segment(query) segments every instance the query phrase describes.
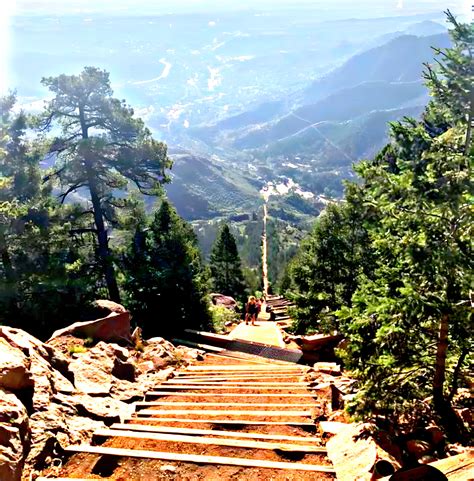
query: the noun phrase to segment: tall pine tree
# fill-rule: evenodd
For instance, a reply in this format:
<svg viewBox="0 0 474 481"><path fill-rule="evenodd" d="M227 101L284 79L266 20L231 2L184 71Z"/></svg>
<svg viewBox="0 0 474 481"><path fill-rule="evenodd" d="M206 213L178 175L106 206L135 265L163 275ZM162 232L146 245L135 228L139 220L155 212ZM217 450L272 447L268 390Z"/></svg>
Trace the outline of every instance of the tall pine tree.
<svg viewBox="0 0 474 481"><path fill-rule="evenodd" d="M186 328L209 328L209 313L207 307L207 278L197 243L197 239L190 225L180 218L169 202L165 199L150 221L139 222L136 228L135 234L124 260L124 271L126 279L124 285L129 306L136 320L143 328L147 336L176 334Z"/></svg>
<svg viewBox="0 0 474 481"><path fill-rule="evenodd" d="M360 414L379 413L397 419L402 413L406 419L413 420L426 413L429 403L452 436L463 432L462 424L452 411L450 405L472 346L472 337L468 334L472 322L469 290L472 286L473 253L472 248L472 203L473 185L470 169L474 156L469 134L470 130L474 68L470 51L466 46L472 39L472 30L460 25L451 16L453 48L440 52L440 78L430 67L427 76L434 97L421 121L410 119L392 124L390 144L371 162L362 162L356 169L362 180L359 190L359 200L365 208L365 225L377 260L373 275L362 281L352 300L352 308L341 311L343 329L350 342L345 358L347 365L361 382L361 389L351 409Z"/></svg>
<svg viewBox="0 0 474 481"><path fill-rule="evenodd" d="M236 241L226 223L219 232L211 252L210 260L210 264L212 287L213 291L241 300L245 293L244 278L241 267L241 262L236 243Z"/></svg>
<svg viewBox="0 0 474 481"><path fill-rule="evenodd" d="M60 197L63 203L71 194L86 195L91 204L84 209L83 215L91 219L90 231L97 237L97 256L101 266L110 298L120 302L120 297L112 254L109 245L109 228L117 222L115 209L123 207L124 201L117 193L127 189L129 182L134 183L141 193L155 195L160 191L159 186L167 180L165 169L171 166L165 145L153 139L150 132L139 118L135 118L133 109L113 96L108 72L92 67L87 67L78 75L63 75L43 79L42 83L55 95L48 103L42 119L42 129L60 128L60 135L52 140L50 150L56 160L55 168L49 177L58 179L61 190Z"/></svg>

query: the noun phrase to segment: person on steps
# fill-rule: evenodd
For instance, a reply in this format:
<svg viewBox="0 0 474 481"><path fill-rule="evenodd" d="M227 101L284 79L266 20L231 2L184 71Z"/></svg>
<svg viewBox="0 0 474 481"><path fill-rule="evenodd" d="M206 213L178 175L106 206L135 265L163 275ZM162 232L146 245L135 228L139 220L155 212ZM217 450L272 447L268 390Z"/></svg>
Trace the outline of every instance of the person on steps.
<svg viewBox="0 0 474 481"><path fill-rule="evenodd" d="M254 326L255 324L256 318L258 314L258 308L257 304L256 299L254 296L250 296L247 303L245 307L245 322L248 326L249 323Z"/></svg>

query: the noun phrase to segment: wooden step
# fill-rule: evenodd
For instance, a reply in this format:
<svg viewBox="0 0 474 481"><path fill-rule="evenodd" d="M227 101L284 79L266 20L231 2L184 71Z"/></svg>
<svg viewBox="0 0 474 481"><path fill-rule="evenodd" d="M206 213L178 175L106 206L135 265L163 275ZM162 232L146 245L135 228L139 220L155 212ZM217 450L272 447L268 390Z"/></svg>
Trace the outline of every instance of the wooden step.
<svg viewBox="0 0 474 481"><path fill-rule="evenodd" d="M272 393L267 394L265 393L246 393L241 395L247 398L252 397L268 397L291 398L295 397L302 398L306 397L313 399L317 397L317 393L303 393L299 394L293 393L280 393L282 394ZM146 396L181 396L185 397L194 396L201 396L204 394L199 392L193 393L178 391L171 391L151 391L146 394ZM235 398L236 393L205 393L206 397L230 397Z"/></svg>
<svg viewBox="0 0 474 481"><path fill-rule="evenodd" d="M293 436L273 434L266 434L249 432L231 431L225 431L210 429L186 428L170 426L157 426L145 424L130 424L116 423L111 426L112 429L141 431L146 432L156 432L176 434L197 435L209 435L221 437L238 438L275 440L276 441L285 441L311 443L313 438L309 436Z"/></svg>
<svg viewBox="0 0 474 481"><path fill-rule="evenodd" d="M308 407L310 408L318 405L315 403L302 404L300 403L293 404L283 403L247 403L231 402L227 403L223 402L200 402L196 403L191 401L189 402L174 402L170 401L166 402L154 401L148 402L144 401L142 402L136 402L135 406L140 408L154 406L158 406L195 407L199 408L204 407L277 407L281 409L292 408Z"/></svg>
<svg viewBox="0 0 474 481"><path fill-rule="evenodd" d="M175 422L195 424L195 423L202 424L217 424L221 425L225 424L234 425L253 425L284 426L298 426L302 427L315 428L315 424L310 422L288 421L263 421L243 419L230 420L226 419L214 419L176 418L162 417L164 418L141 416L141 411L136 417L125 419L125 421L134 420L145 420L152 422Z"/></svg>
<svg viewBox="0 0 474 481"><path fill-rule="evenodd" d="M190 414L197 415L220 416L218 415L229 416L251 416L274 417L307 417L311 416L311 411L280 411L246 410L188 410L184 409L166 410L147 409L140 411L140 415L154 415L158 416L169 415L186 415Z"/></svg>
<svg viewBox="0 0 474 481"><path fill-rule="evenodd" d="M249 432L231 431L225 431L210 429L186 428L170 426L157 426L145 424L130 424L116 423L111 426L112 429L122 429L147 432L154 432L171 433L193 435L209 435L223 437L236 438L263 439L281 441L301 442L306 443L311 442L314 438L301 436L294 436L271 434L266 434Z"/></svg>
<svg viewBox="0 0 474 481"><path fill-rule="evenodd" d="M83 445L79 446L70 446L64 449L72 453L80 453L104 455L162 460L206 464L226 465L263 468L307 471L333 473L335 472L333 468L329 466L316 465L299 463L270 461L262 460L229 457L196 455L188 454L164 452L114 448Z"/></svg>
<svg viewBox="0 0 474 481"><path fill-rule="evenodd" d="M242 448L248 448L270 450L278 450L294 452L317 453L326 453L326 449L313 445L308 444L304 445L299 445L284 443L278 443L259 441L214 438L164 433L153 433L139 432L130 430L100 429L94 432L94 436L103 437L117 437L154 440L158 441L210 445L215 445Z"/></svg>
<svg viewBox="0 0 474 481"><path fill-rule="evenodd" d="M246 381L245 380L241 381L237 380L235 381L229 380L221 381L185 379L171 379L163 382L161 385L200 385L198 386L204 385L237 386L243 386L245 387L250 386L254 387L265 386L288 387L308 386L309 384L306 382L262 382L253 380L253 379Z"/></svg>
<svg viewBox="0 0 474 481"><path fill-rule="evenodd" d="M247 385L229 385L225 384L221 385L191 384L161 384L156 387L161 390L168 389L172 392L172 390L242 390L271 390L269 391L284 390L298 391L300 390L307 391L310 387L300 386L296 387L291 385L271 386Z"/></svg>
<svg viewBox="0 0 474 481"><path fill-rule="evenodd" d="M240 371L259 372L263 371L272 372L276 372L287 371L291 373L296 372L304 372L309 370L311 368L297 365L293 367L278 365L258 365L260 364L248 365L241 364L233 365L209 365L191 365L187 367L186 371L209 371L213 372L224 371Z"/></svg>

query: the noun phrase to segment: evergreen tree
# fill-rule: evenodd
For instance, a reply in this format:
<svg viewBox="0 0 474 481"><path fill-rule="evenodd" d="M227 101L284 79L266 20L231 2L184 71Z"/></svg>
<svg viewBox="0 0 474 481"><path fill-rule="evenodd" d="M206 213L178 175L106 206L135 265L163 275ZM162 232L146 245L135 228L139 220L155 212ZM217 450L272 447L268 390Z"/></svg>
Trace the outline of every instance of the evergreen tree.
<svg viewBox="0 0 474 481"><path fill-rule="evenodd" d="M138 223L135 234L124 260L125 283L124 287L127 294L128 304L139 324L141 324L147 336L174 334L186 328L209 328L209 318L206 298L207 292L207 280L205 270L202 264L196 237L190 225L180 218L168 201L164 200L151 221L143 221Z"/></svg>
<svg viewBox="0 0 474 481"><path fill-rule="evenodd" d="M84 209L83 215L90 219L93 224L89 229L97 238L97 254L111 299L119 302L120 298L108 234L109 226L116 224L116 209L124 206L124 199L118 197L117 192L126 190L129 182L133 182L142 194L157 194L161 183L167 181L165 169L171 166L165 145L154 140L142 121L134 116L134 111L123 101L113 98L108 72L88 66L79 75L61 75L57 77L44 78L42 82L55 96L48 104L42 120L42 128L46 130L55 127L60 127L61 134L51 142L50 152L56 159L56 165L49 178L58 179L61 190L60 197L63 203L70 194L87 195L91 205Z"/></svg>
<svg viewBox="0 0 474 481"><path fill-rule="evenodd" d="M210 263L212 289L216 292L239 299L243 298L245 293L244 278L241 266L241 262L236 243L236 241L226 223L219 232L211 252Z"/></svg>
<svg viewBox="0 0 474 481"><path fill-rule="evenodd" d="M87 252L81 244L81 240L70 236L76 213L74 208L61 208L51 195L51 185L42 183L39 162L43 157L43 151L39 142L30 135L31 140L25 140L31 121L24 113L14 114L15 96L10 95L0 100L1 121L0 130L0 322L5 322L25 329L43 338L69 321L76 320L77 305L87 301L94 290L94 276L87 261Z"/></svg>
<svg viewBox="0 0 474 481"><path fill-rule="evenodd" d="M365 223L376 258L374 274L361 282L352 299L352 309L344 309L340 314L344 330L350 341L344 361L361 383L361 389L351 409L360 414L378 413L396 417L403 413L409 421L426 412L429 399L448 431L454 435L462 433L462 425L449 406L456 391L462 368L472 350L472 338L468 333L472 324L469 291L472 285L472 201L473 185L469 167L473 159L473 150L468 141L471 88L455 88L456 98L441 95L438 87L445 85L458 86L472 86L474 79L470 50L465 48L473 33L450 18L454 28L452 34L454 47L441 53L446 62L440 61L442 81L430 73L430 85L435 96L421 122L410 119L391 125L392 142L373 161L360 164L356 169L362 180L360 187L354 186L365 209Z"/></svg>
<svg viewBox="0 0 474 481"><path fill-rule="evenodd" d="M298 254L290 265L288 283L292 286L289 295L296 303L296 316L295 332L301 333L313 331L328 332L338 328L338 324L334 312L344 306L350 306L352 296L357 287L360 276L369 274L373 265L372 255L367 233L362 224L361 211L356 204L346 203L329 205L316 222L312 232L303 243Z"/></svg>

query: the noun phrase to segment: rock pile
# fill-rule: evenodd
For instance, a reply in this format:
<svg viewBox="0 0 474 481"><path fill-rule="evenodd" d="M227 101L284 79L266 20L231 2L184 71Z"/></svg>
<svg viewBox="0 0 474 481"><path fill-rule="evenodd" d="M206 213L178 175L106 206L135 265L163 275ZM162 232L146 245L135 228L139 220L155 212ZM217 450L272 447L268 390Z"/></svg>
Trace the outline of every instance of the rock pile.
<svg viewBox="0 0 474 481"><path fill-rule="evenodd" d="M199 356L198 352L185 348L177 348L162 338L155 338L141 344L138 350L134 347L126 348L117 344L90 338L85 340L74 336L82 332L80 323L76 323L73 328L64 330L45 344L22 330L0 326L0 480L15 481L28 478L32 472L50 464L63 448L70 444L88 441L93 431L106 426L130 416L133 410L131 402L138 400L154 385L172 376L174 367ZM99 339L108 338L103 328L99 329ZM130 318L127 311L117 313L123 323L125 313ZM112 314L99 320L114 318ZM87 334L92 333L89 322Z"/></svg>

